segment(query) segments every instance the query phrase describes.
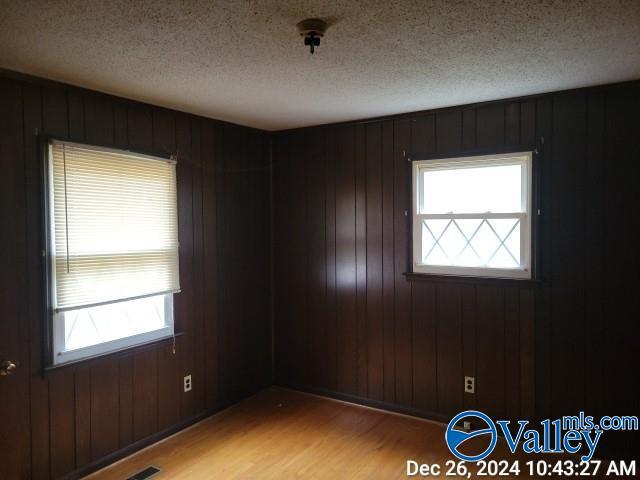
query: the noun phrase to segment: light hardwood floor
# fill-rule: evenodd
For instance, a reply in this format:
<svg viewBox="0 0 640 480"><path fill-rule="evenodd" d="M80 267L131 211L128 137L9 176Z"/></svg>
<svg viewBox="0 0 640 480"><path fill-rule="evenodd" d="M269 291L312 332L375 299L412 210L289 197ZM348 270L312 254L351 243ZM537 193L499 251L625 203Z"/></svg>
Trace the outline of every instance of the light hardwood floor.
<svg viewBox="0 0 640 480"><path fill-rule="evenodd" d="M285 479L294 478L335 480L340 479L385 479L406 478L406 463L410 458L422 463L437 463L444 465L446 460L454 458L449 452L444 441L445 425L336 401L290 390L272 387L169 438L92 475L91 479L124 479L150 465L161 467L162 473L153 478L159 479ZM503 442L499 442L491 459L503 458L512 459Z"/></svg>

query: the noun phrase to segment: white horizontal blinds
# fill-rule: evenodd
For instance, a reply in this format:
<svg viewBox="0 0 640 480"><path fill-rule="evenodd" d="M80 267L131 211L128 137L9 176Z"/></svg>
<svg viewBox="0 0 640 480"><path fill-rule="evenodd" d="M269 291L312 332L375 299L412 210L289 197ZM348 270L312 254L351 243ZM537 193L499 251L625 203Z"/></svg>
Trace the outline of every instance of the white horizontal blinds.
<svg viewBox="0 0 640 480"><path fill-rule="evenodd" d="M175 163L151 157L62 142L52 142L50 146L53 193L52 213L54 226L53 265L55 272L55 309L59 311L179 290L176 179Z"/></svg>

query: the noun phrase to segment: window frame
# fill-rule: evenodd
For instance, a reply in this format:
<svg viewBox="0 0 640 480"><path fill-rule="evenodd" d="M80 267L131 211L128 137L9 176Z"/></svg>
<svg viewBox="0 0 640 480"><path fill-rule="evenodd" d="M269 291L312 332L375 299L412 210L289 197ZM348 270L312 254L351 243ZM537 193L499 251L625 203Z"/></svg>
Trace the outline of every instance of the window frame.
<svg viewBox="0 0 640 480"><path fill-rule="evenodd" d="M53 179L50 146L54 141L101 150L128 154L165 162L169 161L176 162L175 155L164 155L136 149L119 148L109 145L75 141L67 138L43 134L37 134L39 138L41 204L41 223L42 283L44 287L43 304L42 371L90 360L94 358L143 347L150 344L176 338L179 334L175 329L174 292L159 292L156 296L165 295L165 310L166 324L163 328L64 352L60 355L56 355L56 348L60 339L60 327L64 333L63 315L57 314L54 309L55 287L55 261L53 241L55 242L55 225L53 221ZM133 298L122 301L136 300Z"/></svg>
<svg viewBox="0 0 640 480"><path fill-rule="evenodd" d="M503 151L496 153L483 153L475 155L471 152L461 156L437 156L430 158L411 159L411 233L410 266L412 275L429 275L464 278L469 277L514 280L534 280L535 258L535 240L534 201L535 178L534 161L535 149L529 150ZM520 248L521 268L501 268L423 264L418 261L422 255L422 221L426 218L459 219L466 218L520 218ZM457 169L461 166L487 166L512 165L523 164L525 173L522 179L522 212L498 212L475 214L466 213L420 214L421 190L420 172L426 170L434 170ZM515 157L525 157L525 161L508 161Z"/></svg>
<svg viewBox="0 0 640 480"><path fill-rule="evenodd" d="M60 365L92 358L106 354L124 350L148 343L173 337L175 325L173 299L173 293L156 295L164 297L165 326L159 329L123 337L116 339L70 350L64 350L65 340L65 312L52 312L53 365ZM126 303L131 300L125 301L112 303Z"/></svg>

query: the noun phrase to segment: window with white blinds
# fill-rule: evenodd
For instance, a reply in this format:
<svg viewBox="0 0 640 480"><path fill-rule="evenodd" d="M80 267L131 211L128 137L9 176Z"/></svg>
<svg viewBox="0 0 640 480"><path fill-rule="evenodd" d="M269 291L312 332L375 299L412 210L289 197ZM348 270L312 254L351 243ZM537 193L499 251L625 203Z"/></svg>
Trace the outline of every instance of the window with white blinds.
<svg viewBox="0 0 640 480"><path fill-rule="evenodd" d="M162 296L179 291L176 168L175 161L121 151L52 140L49 144L49 196L51 297L54 316L76 318L81 313L94 324L88 330L98 331L95 319L99 317L106 324L118 324L114 307L104 308L109 305L120 303L137 306L136 312L145 307L142 299ZM59 330L67 331L65 335L58 334L58 353L70 350L69 345L75 342L82 346L101 343L100 339L77 339L78 325L64 325ZM105 336L112 340L128 335L123 329L122 335L112 332ZM129 325L126 330L140 333L140 328ZM125 323L136 323L136 319L129 318ZM122 318L132 316L125 310ZM68 337L75 331L77 337Z"/></svg>

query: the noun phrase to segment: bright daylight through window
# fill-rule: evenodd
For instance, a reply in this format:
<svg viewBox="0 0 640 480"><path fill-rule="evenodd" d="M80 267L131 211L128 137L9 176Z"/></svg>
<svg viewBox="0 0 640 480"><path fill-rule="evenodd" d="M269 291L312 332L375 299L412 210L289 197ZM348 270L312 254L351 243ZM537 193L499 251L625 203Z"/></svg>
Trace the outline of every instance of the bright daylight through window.
<svg viewBox="0 0 640 480"><path fill-rule="evenodd" d="M418 273L511 278L531 278L531 197L532 159L530 152L434 160L413 161L413 271Z"/></svg>
<svg viewBox="0 0 640 480"><path fill-rule="evenodd" d="M56 141L50 141L47 174L49 284L53 364L63 363L122 349L173 335L173 294L179 290L177 214L176 193L176 166L174 161L122 151Z"/></svg>

